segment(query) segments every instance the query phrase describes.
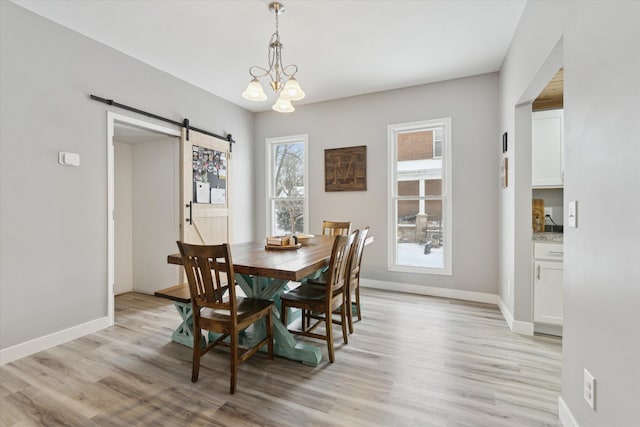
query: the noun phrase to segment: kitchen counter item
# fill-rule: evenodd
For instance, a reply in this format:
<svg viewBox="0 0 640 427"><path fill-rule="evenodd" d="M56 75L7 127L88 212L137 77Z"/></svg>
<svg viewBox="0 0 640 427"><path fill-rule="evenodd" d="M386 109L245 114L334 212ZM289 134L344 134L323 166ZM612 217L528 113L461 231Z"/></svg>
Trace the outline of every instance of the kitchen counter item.
<svg viewBox="0 0 640 427"><path fill-rule="evenodd" d="M544 203L544 199L532 199L532 228L534 233L539 232L544 232L545 222Z"/></svg>

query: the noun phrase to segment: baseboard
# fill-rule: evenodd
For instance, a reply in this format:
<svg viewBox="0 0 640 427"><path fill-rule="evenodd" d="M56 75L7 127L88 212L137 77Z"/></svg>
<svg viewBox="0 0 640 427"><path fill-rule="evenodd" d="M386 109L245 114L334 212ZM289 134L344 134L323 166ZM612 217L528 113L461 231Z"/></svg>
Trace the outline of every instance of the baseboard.
<svg viewBox="0 0 640 427"><path fill-rule="evenodd" d="M517 333L522 335L526 335L533 336L534 334L534 324L530 322L526 322L514 320L511 327L512 332Z"/></svg>
<svg viewBox="0 0 640 427"><path fill-rule="evenodd" d="M0 350L0 365L2 365L61 344L98 331L112 325L108 316L98 319L41 337Z"/></svg>
<svg viewBox="0 0 640 427"><path fill-rule="evenodd" d="M579 427L579 426L573 415L567 406L562 396L558 396L558 412L559 418L563 426L564 427Z"/></svg>
<svg viewBox="0 0 640 427"><path fill-rule="evenodd" d="M534 324L530 322L526 322L514 320L513 316L502 299L498 295L498 304L501 311L508 325L512 332L517 333L523 335L527 335L531 336L534 335Z"/></svg>
<svg viewBox="0 0 640 427"><path fill-rule="evenodd" d="M512 327L514 319L512 314L500 296L498 296L498 305L502 314L510 329L512 329Z"/></svg>
<svg viewBox="0 0 640 427"><path fill-rule="evenodd" d="M563 335L563 329L562 325L556 325L538 324L534 324L534 333L538 334L542 334L555 336L562 337Z"/></svg>
<svg viewBox="0 0 640 427"><path fill-rule="evenodd" d="M361 278L360 283L361 287L402 292L455 299L491 304L498 305L498 296L494 294L476 292L426 286L420 285L383 281Z"/></svg>

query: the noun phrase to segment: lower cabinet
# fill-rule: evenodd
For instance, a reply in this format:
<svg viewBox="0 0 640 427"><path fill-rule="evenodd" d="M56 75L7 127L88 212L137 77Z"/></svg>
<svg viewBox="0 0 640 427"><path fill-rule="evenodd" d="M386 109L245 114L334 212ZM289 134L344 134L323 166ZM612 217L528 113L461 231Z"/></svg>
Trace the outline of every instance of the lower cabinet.
<svg viewBox="0 0 640 427"><path fill-rule="evenodd" d="M563 320L562 301L563 292L562 288L563 278L563 263L555 261L541 261L535 260L534 265L534 321L544 323L558 325L562 325Z"/></svg>
<svg viewBox="0 0 640 427"><path fill-rule="evenodd" d="M562 256L563 252L561 243L534 243L534 276L533 287L534 299L533 304L534 322L555 325L562 325L563 321L563 265Z"/></svg>

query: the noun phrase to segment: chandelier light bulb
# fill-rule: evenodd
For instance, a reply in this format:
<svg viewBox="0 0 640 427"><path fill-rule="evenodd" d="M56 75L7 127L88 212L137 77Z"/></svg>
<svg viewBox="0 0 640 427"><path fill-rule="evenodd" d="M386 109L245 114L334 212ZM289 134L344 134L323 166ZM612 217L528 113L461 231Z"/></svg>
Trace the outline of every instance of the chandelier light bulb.
<svg viewBox="0 0 640 427"><path fill-rule="evenodd" d="M289 113L295 111L295 109L289 100L279 97L276 102L272 107L272 109L278 112L287 113Z"/></svg>
<svg viewBox="0 0 640 427"><path fill-rule="evenodd" d="M303 99L305 95L296 79L293 76L288 79L280 95L281 98L291 101L297 101Z"/></svg>
<svg viewBox="0 0 640 427"><path fill-rule="evenodd" d="M263 101L267 99L267 97L261 84L255 77L249 84L246 89L242 94L243 98L253 101Z"/></svg>

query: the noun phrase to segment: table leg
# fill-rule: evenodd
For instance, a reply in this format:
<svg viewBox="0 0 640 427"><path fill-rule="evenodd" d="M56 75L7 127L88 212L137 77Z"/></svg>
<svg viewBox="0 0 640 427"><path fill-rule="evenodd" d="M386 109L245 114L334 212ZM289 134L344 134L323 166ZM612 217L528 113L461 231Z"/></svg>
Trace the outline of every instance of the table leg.
<svg viewBox="0 0 640 427"><path fill-rule="evenodd" d="M172 340L189 347L193 348L194 337L193 334L193 313L191 303L187 304L175 301L174 300L174 305L179 314L182 319L182 323L175 330L172 335ZM205 348L206 342L204 335L201 339L201 348Z"/></svg>
<svg viewBox="0 0 640 427"><path fill-rule="evenodd" d="M272 312L274 340L274 351L277 355L301 362L311 366L317 366L322 358L322 350L316 346L297 342L294 337L280 321L280 313L281 303L279 295L287 285L288 281L255 276L246 276L237 274L236 279L243 292L249 297L274 300L275 306ZM192 348L194 339L193 334L193 315L191 303L183 303L174 301L174 305L182 319L181 323L172 334L172 340L186 346ZM266 335L266 326L264 320L255 323L250 331L241 331L240 336L240 344L254 345ZM204 335L201 339L201 348L206 347L207 338L210 343L220 335L209 332L206 340ZM292 321L301 316L299 310L292 310L288 317Z"/></svg>
<svg viewBox="0 0 640 427"><path fill-rule="evenodd" d="M322 358L322 350L316 346L297 342L294 337L287 329L280 320L280 311L281 303L279 295L286 286L288 281L255 276L248 276L236 274L236 279L239 285L248 297L273 300L276 306L272 312L274 340L274 351L277 355L291 359L300 361L305 364L312 366L317 366ZM255 336L251 339L256 342L266 334L264 322L256 322L254 332ZM295 310L291 316L300 316L299 310ZM293 321L293 317L287 317Z"/></svg>

